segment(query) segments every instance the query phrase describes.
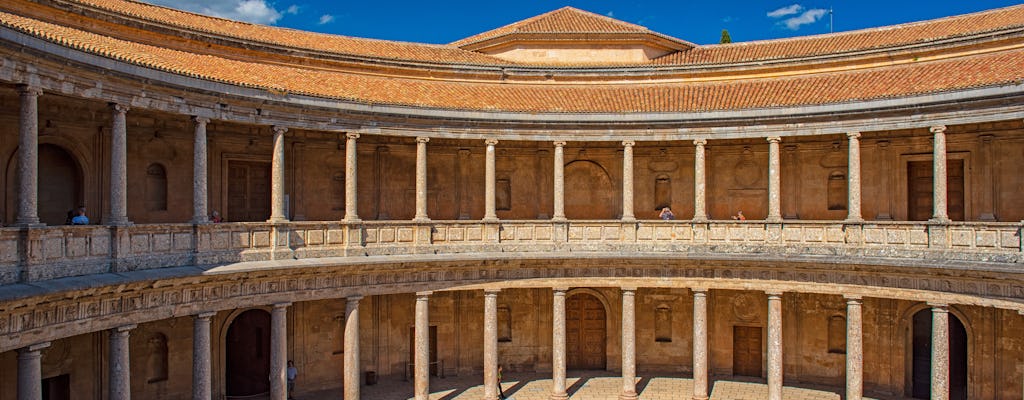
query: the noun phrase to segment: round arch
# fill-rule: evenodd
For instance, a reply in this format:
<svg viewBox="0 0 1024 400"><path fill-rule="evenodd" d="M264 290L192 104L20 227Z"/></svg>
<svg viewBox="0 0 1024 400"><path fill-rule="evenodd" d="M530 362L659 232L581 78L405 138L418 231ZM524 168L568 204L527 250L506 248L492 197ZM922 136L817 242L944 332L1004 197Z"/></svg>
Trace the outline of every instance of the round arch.
<svg viewBox="0 0 1024 400"><path fill-rule="evenodd" d="M565 188L564 192L565 210L566 217L570 219L615 219L621 212L621 196L617 196L616 186L607 170L599 163L589 160L576 160L565 164L564 175Z"/></svg>
<svg viewBox="0 0 1024 400"><path fill-rule="evenodd" d="M955 305L950 305L947 309L950 317L949 324L951 345L949 349L950 357L950 399L965 399L970 397L971 388L968 384L971 375L975 370L970 367L970 357L975 354L973 325L968 315ZM930 345L931 332L918 332L922 327L915 323L915 318L921 318L920 313L930 313L932 306L926 303L917 303L905 309L898 318L898 332L903 332L904 376L904 396L914 398L921 398L922 385L929 386L930 378L924 377L923 371L919 371L920 376L915 378L915 368L919 369L931 362L930 353L924 354L915 357L915 339L919 346ZM959 378L954 378L954 365L958 360L962 363L963 373ZM931 325L931 317L926 317L929 330ZM955 331L962 327L962 337ZM926 338L927 344L921 343ZM924 350L917 349L918 353ZM962 341L962 346L957 344ZM915 391L915 381L917 386Z"/></svg>
<svg viewBox="0 0 1024 400"><path fill-rule="evenodd" d="M77 192L73 204L61 210L59 218L53 216L46 218L56 223L49 223L44 219L41 204L39 210L41 222L51 225L60 225L64 223L67 211L74 207L81 206L92 207L100 202L95 197L99 192L95 190L98 184L97 177L91 173L94 167L87 155L86 147L73 138L51 134L41 134L38 139L38 145L40 149L46 146L52 146L65 153L76 171ZM6 188L3 193L6 215L4 220L13 223L17 214L18 202L17 167L18 149L17 145L6 157L4 176L6 180ZM40 158L40 170L37 176L41 190L44 176L42 157ZM99 220L100 210L94 209L89 211L93 223ZM42 156L42 149L37 154Z"/></svg>
<svg viewBox="0 0 1024 400"><path fill-rule="evenodd" d="M223 380L222 394L228 399L249 397L269 393L271 312L265 307L250 308L233 310L225 320L220 333L222 362L220 364Z"/></svg>
<svg viewBox="0 0 1024 400"><path fill-rule="evenodd" d="M600 338L603 344L599 360L595 358L587 362L580 361L581 364L590 364L591 368L608 369L608 356L614 346L613 340L609 340L610 333L616 331L614 319L610 317L612 308L611 308L607 298L601 291L590 288L575 288L566 292L566 309L567 327L569 323L568 318L569 314L570 300L575 296L583 296L595 299L600 305L603 315L603 337ZM571 344L567 335L567 352L571 352L570 348ZM567 360L567 367L572 368L570 360ZM581 325L583 318L585 317L581 316ZM584 355L580 358L586 358Z"/></svg>

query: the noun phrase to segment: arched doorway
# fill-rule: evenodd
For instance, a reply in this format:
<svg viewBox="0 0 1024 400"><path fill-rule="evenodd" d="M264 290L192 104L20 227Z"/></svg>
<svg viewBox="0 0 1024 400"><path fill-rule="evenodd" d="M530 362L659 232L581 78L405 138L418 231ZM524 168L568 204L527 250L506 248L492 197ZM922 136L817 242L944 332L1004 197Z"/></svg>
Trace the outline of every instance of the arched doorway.
<svg viewBox="0 0 1024 400"><path fill-rule="evenodd" d="M65 225L68 211L83 205L83 177L80 166L73 156L62 147L51 144L41 144L38 148L38 173L37 178L38 198L38 215L41 222L47 225ZM17 153L15 153L8 162L7 178L12 184L7 188L8 209L12 210L11 216L16 215L18 205L18 189L20 185L17 172Z"/></svg>
<svg viewBox="0 0 1024 400"><path fill-rule="evenodd" d="M270 356L270 314L263 310L254 309L243 312L234 319L228 329L225 342L226 348L226 393L228 398L238 398L257 395L269 392Z"/></svg>
<svg viewBox="0 0 1024 400"><path fill-rule="evenodd" d="M565 188L565 214L568 219L614 219L620 212L621 197L617 195L610 176L602 166L592 161L581 160L571 162L565 166L564 174Z"/></svg>
<svg viewBox="0 0 1024 400"><path fill-rule="evenodd" d="M569 297L566 302L566 339L567 369L606 369L606 316L604 305L593 295L585 293L577 293Z"/></svg>
<svg viewBox="0 0 1024 400"><path fill-rule="evenodd" d="M931 369L931 345L932 313L931 309L926 308L914 314L913 319L912 353L912 398L930 399ZM965 327L957 317L950 312L949 317L949 377L950 393L949 400L967 400L967 335Z"/></svg>

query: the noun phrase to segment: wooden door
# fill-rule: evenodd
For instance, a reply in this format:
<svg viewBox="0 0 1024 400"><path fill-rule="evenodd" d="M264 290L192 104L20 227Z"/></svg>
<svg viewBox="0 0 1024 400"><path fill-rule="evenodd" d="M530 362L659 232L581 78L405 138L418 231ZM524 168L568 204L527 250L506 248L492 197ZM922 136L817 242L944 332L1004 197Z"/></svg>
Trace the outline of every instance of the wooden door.
<svg viewBox="0 0 1024 400"><path fill-rule="evenodd" d="M439 376L437 353L437 326L429 326L429 337L428 341L429 345L429 374L435 376ZM410 327L409 332L409 364L411 365L410 370L411 371L415 361L415 327Z"/></svg>
<svg viewBox="0 0 1024 400"><path fill-rule="evenodd" d="M227 209L221 213L230 221L243 222L251 222L266 221L270 215L270 172L271 164L263 162L237 161L230 161L228 169L228 194Z"/></svg>
<svg viewBox="0 0 1024 400"><path fill-rule="evenodd" d="M756 377L762 377L762 327L734 326L733 345L733 374L738 375Z"/></svg>
<svg viewBox="0 0 1024 400"><path fill-rule="evenodd" d="M606 365L605 345L606 341L606 316L603 304L594 296L587 294L577 294L568 298L566 304L566 337L567 369L604 369Z"/></svg>
<svg viewBox="0 0 1024 400"><path fill-rule="evenodd" d="M915 221L924 221L929 219L934 215L933 204L933 163L929 161L913 161L908 163L907 179L908 197L908 220ZM963 221L965 217L965 195L964 160L947 160L947 211L951 220Z"/></svg>

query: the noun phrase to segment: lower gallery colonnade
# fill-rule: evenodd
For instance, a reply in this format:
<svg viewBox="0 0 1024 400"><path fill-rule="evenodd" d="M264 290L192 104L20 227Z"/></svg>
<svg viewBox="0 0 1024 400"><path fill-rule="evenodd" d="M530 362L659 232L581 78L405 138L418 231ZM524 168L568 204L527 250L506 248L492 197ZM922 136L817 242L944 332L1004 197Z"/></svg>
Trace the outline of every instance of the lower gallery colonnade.
<svg viewBox="0 0 1024 400"><path fill-rule="evenodd" d="M410 360L416 400L428 400L436 342L432 332L429 301L437 292L415 292ZM951 376L950 334L950 308L948 304L929 301L920 311L930 313L930 378L927 384L932 399L949 399ZM861 399L864 388L864 362L865 356L863 298L859 295L844 295L845 313L844 341L845 377L845 399ZM550 291L551 317L551 399L567 399L567 297L594 291L584 288L555 287L550 289L533 288L542 292ZM709 398L709 353L709 293L714 292L706 287L692 287L687 290L691 293L692 311L692 398L696 400ZM361 399L361 360L366 358L360 325L360 303L364 296L347 296L341 322L344 346L342 386L345 399ZM764 291L768 304L745 304L767 311L766 374L769 400L783 399L784 354L783 349L783 304L786 294L780 291ZM511 329L507 326L500 328L498 300L504 290L498 285L489 285L483 291L482 354L483 390L485 399L498 399L499 337L499 329ZM636 293L644 287L613 288L620 295L621 361L619 365L622 381L620 399L637 399L637 354ZM290 356L288 311L293 302L270 304L269 359L269 392L271 400L287 399L286 362ZM212 344L211 321L216 312L202 312L192 316L192 399L208 399L214 396L211 383L215 374L211 361ZM109 329L107 381L109 399L125 400L131 397L131 373L145 366L133 365L129 352L130 335L137 325L130 324ZM46 341L17 350L17 400L41 399L41 354L51 343ZM585 327L581 325L568 328L574 336Z"/></svg>

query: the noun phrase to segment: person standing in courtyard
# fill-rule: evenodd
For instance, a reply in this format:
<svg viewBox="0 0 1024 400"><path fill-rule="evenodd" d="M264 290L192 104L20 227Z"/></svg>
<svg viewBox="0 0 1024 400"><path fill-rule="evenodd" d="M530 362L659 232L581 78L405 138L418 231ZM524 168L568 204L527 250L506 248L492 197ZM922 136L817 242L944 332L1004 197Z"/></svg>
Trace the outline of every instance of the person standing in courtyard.
<svg viewBox="0 0 1024 400"><path fill-rule="evenodd" d="M294 388L294 383L298 373L293 361L288 359L286 373L287 377L287 394L289 400L293 400L292 396Z"/></svg>

